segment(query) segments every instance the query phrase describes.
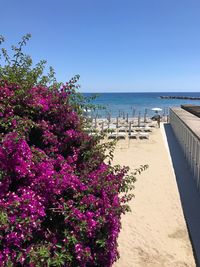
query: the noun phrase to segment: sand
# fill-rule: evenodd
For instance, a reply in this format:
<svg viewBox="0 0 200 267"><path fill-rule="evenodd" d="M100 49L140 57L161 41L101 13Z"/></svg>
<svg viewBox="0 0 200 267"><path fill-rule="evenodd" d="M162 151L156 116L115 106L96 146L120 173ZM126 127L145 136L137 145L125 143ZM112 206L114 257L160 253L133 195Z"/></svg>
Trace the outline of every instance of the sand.
<svg viewBox="0 0 200 267"><path fill-rule="evenodd" d="M163 125L162 124L160 129L154 129L150 136L150 140L120 140L117 145L114 155L114 163L122 165L128 165L133 170L143 164L148 164L149 168L140 175L137 176L134 193L136 197L129 202L132 212L122 216L122 228L118 239L120 258L114 265L114 267L174 267L191 267L196 266L181 205L176 181L167 146Z"/></svg>

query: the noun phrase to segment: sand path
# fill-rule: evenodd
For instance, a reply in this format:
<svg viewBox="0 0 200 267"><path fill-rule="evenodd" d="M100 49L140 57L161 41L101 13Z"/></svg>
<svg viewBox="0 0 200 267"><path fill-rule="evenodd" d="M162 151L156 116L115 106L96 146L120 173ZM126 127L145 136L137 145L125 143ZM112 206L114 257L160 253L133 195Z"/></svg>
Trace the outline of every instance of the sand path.
<svg viewBox="0 0 200 267"><path fill-rule="evenodd" d="M122 218L122 229L118 240L119 244L120 259L114 265L114 267L191 267L196 266L194 260L193 254L181 205L175 177L165 141L165 136L163 126L159 129L155 129L151 135L149 140L121 140L117 145L114 156L114 162L118 164L130 166L132 170L143 164L148 164L149 168L140 175L137 176L134 193L136 197L129 203L133 212L125 214Z"/></svg>

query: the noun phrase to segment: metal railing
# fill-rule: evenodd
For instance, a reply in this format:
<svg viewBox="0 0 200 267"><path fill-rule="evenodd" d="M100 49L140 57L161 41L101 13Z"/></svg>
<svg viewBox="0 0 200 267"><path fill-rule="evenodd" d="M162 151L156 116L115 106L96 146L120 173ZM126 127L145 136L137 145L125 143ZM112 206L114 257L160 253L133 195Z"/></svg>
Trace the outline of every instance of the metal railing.
<svg viewBox="0 0 200 267"><path fill-rule="evenodd" d="M200 139L194 133L172 109L170 109L170 123L177 139L181 147L185 157L188 163L192 173L197 183L197 184L198 189L200 185Z"/></svg>

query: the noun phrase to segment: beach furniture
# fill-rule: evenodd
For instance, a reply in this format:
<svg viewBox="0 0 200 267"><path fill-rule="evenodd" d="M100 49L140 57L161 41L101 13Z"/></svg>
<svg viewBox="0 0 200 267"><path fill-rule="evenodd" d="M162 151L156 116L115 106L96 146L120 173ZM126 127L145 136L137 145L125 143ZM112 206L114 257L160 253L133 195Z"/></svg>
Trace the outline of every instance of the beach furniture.
<svg viewBox="0 0 200 267"><path fill-rule="evenodd" d="M133 119L134 118L136 110L133 108L132 115Z"/></svg>
<svg viewBox="0 0 200 267"><path fill-rule="evenodd" d="M126 133L124 132L119 132L117 135L117 139L125 139L126 137Z"/></svg>
<svg viewBox="0 0 200 267"><path fill-rule="evenodd" d="M129 114L127 112L126 117L126 121L128 124L129 120Z"/></svg>
<svg viewBox="0 0 200 267"><path fill-rule="evenodd" d="M145 127L146 125L146 123L142 122L140 123L140 127Z"/></svg>
<svg viewBox="0 0 200 267"><path fill-rule="evenodd" d="M92 125L84 128L84 132L88 133L93 132L97 132L97 129Z"/></svg>
<svg viewBox="0 0 200 267"><path fill-rule="evenodd" d="M96 130L97 127L97 117L95 117L95 121L94 124Z"/></svg>
<svg viewBox="0 0 200 267"><path fill-rule="evenodd" d="M141 120L141 113L139 111L138 118L138 128L140 126Z"/></svg>
<svg viewBox="0 0 200 267"><path fill-rule="evenodd" d="M106 125L103 130L103 132L108 132L109 130L109 129Z"/></svg>
<svg viewBox="0 0 200 267"><path fill-rule="evenodd" d="M111 130L116 130L116 125L112 124L111 124L107 127Z"/></svg>
<svg viewBox="0 0 200 267"><path fill-rule="evenodd" d="M145 132L141 132L139 133L138 134L139 138L142 139L149 139L149 134Z"/></svg>
<svg viewBox="0 0 200 267"><path fill-rule="evenodd" d="M133 121L132 126L133 127L137 127L138 125L139 124L135 121Z"/></svg>
<svg viewBox="0 0 200 267"><path fill-rule="evenodd" d="M131 127L131 129L129 129L129 133L133 132L137 132L135 130L135 127Z"/></svg>
<svg viewBox="0 0 200 267"><path fill-rule="evenodd" d="M128 130L129 134L130 134L132 130L131 127L131 122L129 122L129 129Z"/></svg>
<svg viewBox="0 0 200 267"><path fill-rule="evenodd" d="M108 131L109 128L108 125L103 122L101 126L101 131L104 132Z"/></svg>
<svg viewBox="0 0 200 267"><path fill-rule="evenodd" d="M109 124L111 121L111 113L108 113L107 120Z"/></svg>
<svg viewBox="0 0 200 267"><path fill-rule="evenodd" d="M126 120L122 118L119 119L119 124L121 125L122 124L126 124Z"/></svg>
<svg viewBox="0 0 200 267"><path fill-rule="evenodd" d="M122 126L120 127L119 128L119 132L126 132L127 131L127 127L126 126Z"/></svg>
<svg viewBox="0 0 200 267"><path fill-rule="evenodd" d="M144 116L144 122L146 122L147 118L147 109L145 109Z"/></svg>
<svg viewBox="0 0 200 267"><path fill-rule="evenodd" d="M159 108L155 107L157 108L152 108L151 110L156 112L154 113L159 113L157 112L162 111L162 110L163 109Z"/></svg>
<svg viewBox="0 0 200 267"><path fill-rule="evenodd" d="M117 132L113 132L108 134L108 139L116 139L117 137L118 132L117 134Z"/></svg>
<svg viewBox="0 0 200 267"><path fill-rule="evenodd" d="M144 128L144 132L152 132L152 128L148 126L145 126Z"/></svg>
<svg viewBox="0 0 200 267"><path fill-rule="evenodd" d="M117 117L116 120L116 126L118 129L119 125L119 117Z"/></svg>
<svg viewBox="0 0 200 267"><path fill-rule="evenodd" d="M99 132L89 132L88 135L91 136L99 136L100 135Z"/></svg>
<svg viewBox="0 0 200 267"><path fill-rule="evenodd" d="M98 125L100 125L104 122L103 121L102 119L98 119L97 121Z"/></svg>
<svg viewBox="0 0 200 267"><path fill-rule="evenodd" d="M137 139L138 133L134 132L130 132L132 133L128 133L130 134L128 135L129 139Z"/></svg>
<svg viewBox="0 0 200 267"><path fill-rule="evenodd" d="M135 131L140 132L142 132L144 129L144 127L135 127Z"/></svg>
<svg viewBox="0 0 200 267"><path fill-rule="evenodd" d="M104 130L104 122L102 120L101 127L102 133Z"/></svg>
<svg viewBox="0 0 200 267"><path fill-rule="evenodd" d="M126 137L126 133L121 132L123 133L112 132L114 133L109 133L108 135L108 139L125 139Z"/></svg>

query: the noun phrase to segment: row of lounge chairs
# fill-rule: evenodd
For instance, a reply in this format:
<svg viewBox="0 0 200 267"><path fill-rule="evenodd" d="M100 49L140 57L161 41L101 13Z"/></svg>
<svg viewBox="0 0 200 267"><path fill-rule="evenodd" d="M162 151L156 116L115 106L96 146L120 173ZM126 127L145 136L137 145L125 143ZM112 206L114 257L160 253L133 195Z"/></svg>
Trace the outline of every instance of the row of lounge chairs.
<svg viewBox="0 0 200 267"><path fill-rule="evenodd" d="M128 136L129 139L135 139L139 138L140 139L145 139L143 138L149 139L149 135L153 128L157 126L156 122L149 120L151 121L145 122L147 123L141 122L138 126L138 122L132 122L127 123L123 122L124 123L116 124L115 122L109 123L105 121L94 124L94 122L93 121L92 127L87 128L86 130L88 134L93 136L98 135L102 133L107 133L107 137L110 139L124 139Z"/></svg>
<svg viewBox="0 0 200 267"><path fill-rule="evenodd" d="M131 139L138 139L136 138L143 139L149 139L149 133L145 132L132 132L128 134L128 138ZM124 132L115 132L108 134L108 139L126 139L127 134Z"/></svg>
<svg viewBox="0 0 200 267"><path fill-rule="evenodd" d="M119 129L121 131L127 131L130 127L133 128L151 127L152 129L152 127L156 127L157 126L157 122L153 121L149 123L142 123L138 124L138 123L121 124L117 125L115 123L109 124L111 123L107 123L97 124L99 125L92 124L93 129L94 128L102 131L111 130Z"/></svg>

